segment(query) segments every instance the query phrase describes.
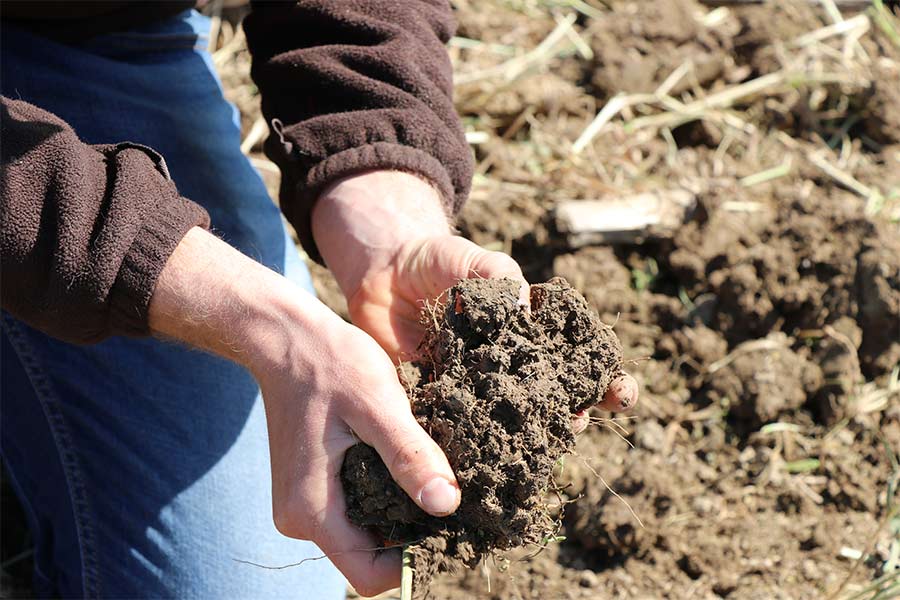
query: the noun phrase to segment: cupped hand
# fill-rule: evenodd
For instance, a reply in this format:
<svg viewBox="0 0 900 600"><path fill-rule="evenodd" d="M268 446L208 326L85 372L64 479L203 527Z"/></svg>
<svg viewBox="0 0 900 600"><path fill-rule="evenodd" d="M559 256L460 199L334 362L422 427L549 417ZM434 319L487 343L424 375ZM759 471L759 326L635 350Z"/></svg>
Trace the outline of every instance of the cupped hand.
<svg viewBox="0 0 900 600"><path fill-rule="evenodd" d="M437 191L428 183L418 177L401 172L374 171L343 179L326 190L313 212L313 231L320 250L347 298L351 320L376 340L394 360L411 356L425 333L419 315L427 302L434 302L443 291L465 278L511 278L521 282L521 303L529 305L529 288L519 265L507 254L487 250L462 237L453 234ZM599 408L616 412L631 409L637 400L639 387L633 377L623 373L612 383ZM575 420L575 431L583 429L586 421L583 415Z"/></svg>
<svg viewBox="0 0 900 600"><path fill-rule="evenodd" d="M506 254L486 250L459 236L445 235L410 241L402 247L388 267L370 275L348 299L349 312L354 323L367 332L393 357L411 356L424 334L420 316L424 303L434 300L445 290L454 285L461 279L474 277L515 279L521 281L520 304L530 305L529 287L518 264ZM622 412L630 409L638 398L638 385L631 375L622 373L612 381L602 401L596 407L613 412ZM578 434L588 426L589 419L585 410L573 417L573 428Z"/></svg>
<svg viewBox="0 0 900 600"><path fill-rule="evenodd" d="M459 236L446 234L405 241L383 268L370 272L348 296L348 306L352 321L368 333L394 358L409 357L416 349L424 333L420 315L426 303L437 301L442 293L462 279L475 277L516 279L521 283L520 303L529 304L529 287L518 264L506 254L489 251Z"/></svg>
<svg viewBox="0 0 900 600"><path fill-rule="evenodd" d="M339 475L346 449L362 440L376 449L396 481L423 510L439 516L453 512L461 501L458 485L445 455L413 418L406 393L387 354L367 333L345 322L307 292L202 229L190 229L169 259L160 277L149 308L148 322L154 334L172 338L243 364L255 377L262 388L270 446L274 522L280 531L287 536L314 541L360 592L373 595L399 584L400 562L397 552L375 552L380 543L348 521Z"/></svg>
<svg viewBox="0 0 900 600"><path fill-rule="evenodd" d="M273 477L273 509L276 528L286 536L314 541L361 594L374 595L399 584L400 564L399 552L376 550L382 542L349 522L339 474L346 449L361 441L375 448L400 486L423 510L441 517L453 512L460 502L460 492L450 465L439 447L415 421L391 360L371 337L332 314L317 316L315 324L303 318L303 326L291 331L292 339L285 360L253 369L265 399Z"/></svg>

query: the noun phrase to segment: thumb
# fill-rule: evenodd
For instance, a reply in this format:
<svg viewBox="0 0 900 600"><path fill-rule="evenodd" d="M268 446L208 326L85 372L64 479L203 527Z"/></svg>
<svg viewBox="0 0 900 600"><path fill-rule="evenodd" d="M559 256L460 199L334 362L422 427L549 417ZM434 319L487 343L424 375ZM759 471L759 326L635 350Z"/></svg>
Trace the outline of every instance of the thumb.
<svg viewBox="0 0 900 600"><path fill-rule="evenodd" d="M519 266L514 259L505 253L487 250L460 236L449 235L417 241L406 263L407 272L416 274L424 280L429 282L422 297L436 297L446 289L461 279L476 278L510 278L520 282L519 302L526 306L530 306L530 289Z"/></svg>
<svg viewBox="0 0 900 600"><path fill-rule="evenodd" d="M353 414L345 416L346 421L361 440L370 445L377 451L396 482L421 509L435 516L445 516L454 512L460 504L461 494L457 481L448 460L439 446L420 426L411 413L408 397L398 381L396 386L390 385L380 396L377 410L361 408Z"/></svg>
<svg viewBox="0 0 900 600"><path fill-rule="evenodd" d="M469 263L466 274L467 278L475 277L492 278L510 278L520 282L519 299L520 304L530 308L530 287L525 278L519 264L510 256L502 252L486 250L472 243L472 247L468 255Z"/></svg>

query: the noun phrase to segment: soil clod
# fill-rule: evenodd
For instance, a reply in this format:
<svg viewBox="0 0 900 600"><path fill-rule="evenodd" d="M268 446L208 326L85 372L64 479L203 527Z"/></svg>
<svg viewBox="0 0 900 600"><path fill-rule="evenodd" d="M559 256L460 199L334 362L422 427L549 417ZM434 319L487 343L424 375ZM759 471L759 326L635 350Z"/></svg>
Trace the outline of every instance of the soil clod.
<svg viewBox="0 0 900 600"><path fill-rule="evenodd" d="M541 546L554 536L560 524L545 502L547 494L556 488L552 473L559 459L574 448L571 415L602 401L609 385L622 373L622 353L617 337L588 306L584 298L561 278L531 287L531 311L518 304L518 282L511 280L464 280L448 292L446 303L426 312L424 322L428 327L418 358L401 371L409 387L414 414L447 455L462 490L461 505L454 515L440 519L424 513L393 481L376 451L362 443L347 451L341 474L351 522L373 530L390 543L415 543L416 587L422 595L434 572L447 570L459 562L471 568L491 553L529 544Z"/></svg>

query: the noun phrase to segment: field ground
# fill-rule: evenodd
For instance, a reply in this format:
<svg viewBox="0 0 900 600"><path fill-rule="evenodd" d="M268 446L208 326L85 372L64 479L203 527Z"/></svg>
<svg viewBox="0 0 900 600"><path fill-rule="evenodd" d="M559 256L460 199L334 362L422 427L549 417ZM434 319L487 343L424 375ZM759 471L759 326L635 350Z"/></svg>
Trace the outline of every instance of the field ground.
<svg viewBox="0 0 900 600"><path fill-rule="evenodd" d="M511 252L534 283L558 274L568 279L617 332L641 389L641 403L627 420L607 420L585 433L558 475L566 496L563 539L528 559L535 549L489 561L480 569L441 576L431 589L438 599L675 598L776 598L883 599L900 595L900 211L900 20L877 1L863 11L839 10L833 2L793 1L713 8L694 0L651 2L608 0L456 0L460 28L450 47L457 73L457 103L478 161L473 193L459 220L460 231L484 247ZM563 202L687 190L695 207L675 230L650 230L641 241L586 245L565 231L557 209ZM225 8L214 55L229 96L241 110L247 150L272 190L277 189L277 172L259 151L265 131L240 29L233 26L241 8ZM325 269L312 266L321 297L338 311L346 311Z"/></svg>

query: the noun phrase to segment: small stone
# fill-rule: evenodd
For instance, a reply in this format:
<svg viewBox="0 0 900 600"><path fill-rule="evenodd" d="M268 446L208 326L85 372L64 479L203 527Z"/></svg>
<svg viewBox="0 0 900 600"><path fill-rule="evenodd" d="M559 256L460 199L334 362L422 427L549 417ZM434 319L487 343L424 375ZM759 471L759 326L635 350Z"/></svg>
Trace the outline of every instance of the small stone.
<svg viewBox="0 0 900 600"><path fill-rule="evenodd" d="M711 498L707 496L698 496L692 500L692 508L698 515L703 516L709 515L717 511L716 502Z"/></svg>
<svg viewBox="0 0 900 600"><path fill-rule="evenodd" d="M819 581L821 578L821 570L813 559L806 559L801 564L801 572L807 581Z"/></svg>

